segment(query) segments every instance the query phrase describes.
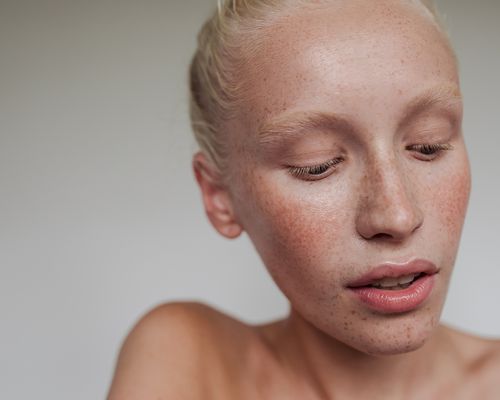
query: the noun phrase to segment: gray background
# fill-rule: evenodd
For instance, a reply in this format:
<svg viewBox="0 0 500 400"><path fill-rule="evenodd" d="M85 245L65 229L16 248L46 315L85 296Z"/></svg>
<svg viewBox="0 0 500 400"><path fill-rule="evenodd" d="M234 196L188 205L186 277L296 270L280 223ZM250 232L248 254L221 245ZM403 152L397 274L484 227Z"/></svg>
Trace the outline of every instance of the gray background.
<svg viewBox="0 0 500 400"><path fill-rule="evenodd" d="M199 299L252 323L282 316L287 310L286 301L272 283L246 237L230 242L218 236L207 223L190 169L190 156L195 148L187 120L186 69L195 44L195 34L216 1L126 0L0 0L0 353L0 399L104 399L121 341L139 316L161 302L182 299ZM500 336L498 232L500 228L499 152L500 34L500 1L441 0L440 7L446 17L460 59L466 107L465 128L474 174L473 192L457 265L443 320L464 330L487 336Z"/></svg>

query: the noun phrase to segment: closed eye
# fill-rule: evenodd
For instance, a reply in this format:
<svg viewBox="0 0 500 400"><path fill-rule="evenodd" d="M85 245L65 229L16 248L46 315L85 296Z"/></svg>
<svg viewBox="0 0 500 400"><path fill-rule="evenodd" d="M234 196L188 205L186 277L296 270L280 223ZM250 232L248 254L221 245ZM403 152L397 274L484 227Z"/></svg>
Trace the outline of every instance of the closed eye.
<svg viewBox="0 0 500 400"><path fill-rule="evenodd" d="M288 169L289 173L295 177L300 179L313 181L322 179L330 175L335 169L338 164L345 160L343 157L338 157L320 164L308 166L289 166Z"/></svg>
<svg viewBox="0 0 500 400"><path fill-rule="evenodd" d="M417 144L411 145L406 147L406 149L415 153L420 160L426 161L430 161L435 159L444 151L453 149L453 146L450 144Z"/></svg>

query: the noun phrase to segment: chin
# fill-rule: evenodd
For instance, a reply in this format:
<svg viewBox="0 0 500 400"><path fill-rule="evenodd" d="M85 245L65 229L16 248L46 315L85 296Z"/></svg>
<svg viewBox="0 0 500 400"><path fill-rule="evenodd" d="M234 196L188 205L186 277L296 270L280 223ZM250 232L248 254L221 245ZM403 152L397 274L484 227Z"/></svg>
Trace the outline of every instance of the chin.
<svg viewBox="0 0 500 400"><path fill-rule="evenodd" d="M339 314L331 314L330 318L319 319L317 314L309 315L307 319L311 325L315 325L317 329L336 341L346 346L360 355L381 356L387 356L403 354L419 350L436 334L443 305L436 301L418 310L397 314L381 314L370 312L350 311Z"/></svg>
<svg viewBox="0 0 500 400"><path fill-rule="evenodd" d="M362 324L358 325L358 335L354 336L357 339L350 343L346 343L357 350L368 355L377 356L387 356L407 353L415 351L423 347L435 333L439 322L439 312L433 312L429 309L425 309L418 313L410 313L398 315L384 316L370 321L370 317Z"/></svg>
<svg viewBox="0 0 500 400"><path fill-rule="evenodd" d="M356 349L370 356L386 356L397 355L412 352L417 350L421 348L427 341L430 337L424 337L418 339L412 340L408 340L401 342L393 343L395 342L387 342L381 341L377 344L371 344L363 349L364 348Z"/></svg>

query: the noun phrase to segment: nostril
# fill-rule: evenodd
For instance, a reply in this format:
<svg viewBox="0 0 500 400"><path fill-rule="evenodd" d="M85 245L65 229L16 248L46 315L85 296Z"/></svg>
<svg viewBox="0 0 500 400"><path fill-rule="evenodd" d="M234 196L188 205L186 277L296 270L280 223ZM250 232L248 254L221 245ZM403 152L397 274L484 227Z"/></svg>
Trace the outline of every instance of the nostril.
<svg viewBox="0 0 500 400"><path fill-rule="evenodd" d="M394 196L390 203L379 201L380 195L374 199L378 201L369 204L361 203L356 218L356 228L358 233L366 240L372 240L376 242L381 242L385 241L390 242L394 241L401 242L413 234L423 223L423 214L418 206L415 202L411 201L409 197L405 200L399 196ZM401 201L396 201L398 197Z"/></svg>
<svg viewBox="0 0 500 400"><path fill-rule="evenodd" d="M373 239L389 239L393 237L389 234L385 233L377 233L379 234L375 234L372 238Z"/></svg>

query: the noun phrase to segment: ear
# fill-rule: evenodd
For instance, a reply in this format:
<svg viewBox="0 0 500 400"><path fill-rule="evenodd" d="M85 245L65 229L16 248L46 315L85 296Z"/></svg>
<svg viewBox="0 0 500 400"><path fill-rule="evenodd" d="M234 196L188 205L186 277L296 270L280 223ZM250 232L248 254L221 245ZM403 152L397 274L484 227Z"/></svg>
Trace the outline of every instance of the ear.
<svg viewBox="0 0 500 400"><path fill-rule="evenodd" d="M223 184L220 174L217 169L204 153L200 151L195 154L192 162L194 173L202 194L205 211L211 223L220 234L228 238L236 238L242 233L243 228L236 220L232 202L228 192Z"/></svg>

